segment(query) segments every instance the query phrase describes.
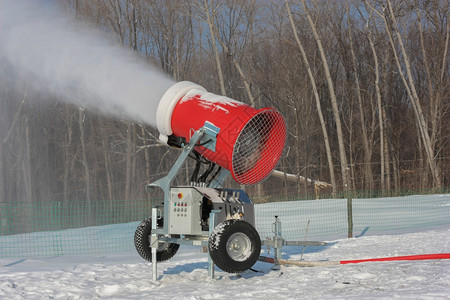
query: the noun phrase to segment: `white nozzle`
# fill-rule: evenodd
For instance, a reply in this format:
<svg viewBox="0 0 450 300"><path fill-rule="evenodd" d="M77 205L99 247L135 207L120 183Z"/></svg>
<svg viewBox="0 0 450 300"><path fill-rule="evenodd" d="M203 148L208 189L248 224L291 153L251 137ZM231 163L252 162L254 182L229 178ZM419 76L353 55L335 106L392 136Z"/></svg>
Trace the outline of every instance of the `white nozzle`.
<svg viewBox="0 0 450 300"><path fill-rule="evenodd" d="M157 109L156 120L158 130L160 133L159 139L163 142L167 144L168 136L173 133L171 125L171 120L173 111L176 105L179 101L182 98L190 91L194 89L199 90L206 92L204 88L199 85L192 82L186 81L182 81L173 85L165 92L160 101Z"/></svg>

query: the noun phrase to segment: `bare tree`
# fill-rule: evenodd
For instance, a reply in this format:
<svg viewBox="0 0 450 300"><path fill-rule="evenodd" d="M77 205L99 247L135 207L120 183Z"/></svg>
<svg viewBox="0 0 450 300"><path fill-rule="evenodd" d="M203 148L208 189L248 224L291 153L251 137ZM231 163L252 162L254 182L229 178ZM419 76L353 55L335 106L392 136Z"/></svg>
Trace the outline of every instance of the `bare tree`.
<svg viewBox="0 0 450 300"><path fill-rule="evenodd" d="M289 17L290 22L296 42L302 55L305 67L306 67L313 91L318 115L320 122L325 145L326 153L332 186L333 194L336 194L336 181L334 171L334 166L332 161L331 146L330 148L328 133L323 115L320 100L320 98L313 73L309 63L309 61L302 43L298 35L297 31L289 4L288 0L285 0L286 7Z"/></svg>
<svg viewBox="0 0 450 300"><path fill-rule="evenodd" d="M91 210L92 198L91 191L92 193L91 184L91 179L89 166L88 153L87 155L88 150L86 146L85 122L84 108L80 108L78 112L78 122L80 133L81 157L81 162L83 166L84 172L85 194L86 203L88 210L88 214L87 219L89 223L92 222L92 212Z"/></svg>
<svg viewBox="0 0 450 300"><path fill-rule="evenodd" d="M368 135L366 125L366 118L365 118L362 98L361 91L361 86L359 78L359 73L357 70L357 60L354 49L353 37L352 30L352 26L350 20L350 7L348 3L346 8L347 12L348 33L350 48L349 46L352 61L352 65L354 76L357 97L358 101L359 115L361 126L362 138L364 154L364 174L367 184L367 188L372 191L374 187L373 174L372 175L371 161L372 151L369 142Z"/></svg>
<svg viewBox="0 0 450 300"><path fill-rule="evenodd" d="M309 9L306 4L305 0L299 0L302 4L306 14L307 19L311 29L319 51L327 82L329 91L331 104L336 125L337 136L338 140L340 161L342 178L344 192L349 189L349 184L347 168L348 168L347 156L345 148L344 136L343 134L339 109L335 92L334 85L330 71L324 48L322 44L320 36L316 26L313 20Z"/></svg>
<svg viewBox="0 0 450 300"><path fill-rule="evenodd" d="M207 24L209 29L210 35L211 45L216 66L217 74L220 87L220 93L225 96L227 95L226 93L224 77L220 58L218 49L216 43L216 31L214 28L215 19L219 9L222 4L220 2L216 2L209 0L205 0L201 1L199 0L195 3L200 10L204 19L203 19Z"/></svg>
<svg viewBox="0 0 450 300"><path fill-rule="evenodd" d="M335 119L338 142L343 188L344 191L347 195L347 204L348 226L348 236L353 237L353 228L352 205L352 200L348 193L350 186L347 157L344 140L339 109L335 92L334 86L325 52L316 26L313 20L308 7L306 4L305 0L300 0L306 13L306 16L311 29L319 51L328 86L333 114Z"/></svg>
<svg viewBox="0 0 450 300"><path fill-rule="evenodd" d="M134 147L132 132L133 133L134 124L132 122L128 122L127 124L126 139L126 157L125 186L125 190L124 199L131 199L131 191L132 171Z"/></svg>
<svg viewBox="0 0 450 300"><path fill-rule="evenodd" d="M387 5L383 8L383 12L380 12L366 1L366 5L381 17L384 22L386 28L386 32L393 52L400 76L413 106L418 128L419 128L420 136L422 140L430 170L433 177L433 183L436 188L442 187L441 172L434 153L434 149L435 141L431 140L425 115L423 111L413 78L410 60L405 48L394 11L391 1L387 0ZM402 62L399 57L394 40L395 35L403 60ZM406 76L403 70L401 63L403 63L406 72Z"/></svg>
<svg viewBox="0 0 450 300"><path fill-rule="evenodd" d="M9 128L4 137L0 139L0 163L2 167L0 170L0 202L6 202L6 194L5 183L7 184L4 171L3 163L4 157L4 153L3 149L7 144L15 129L18 123L21 116L24 105L28 95L28 91L26 90L21 101L17 110L13 117L12 122Z"/></svg>
<svg viewBox="0 0 450 300"><path fill-rule="evenodd" d="M65 107L65 115L64 113L66 127L65 142L63 146L64 148L64 163L63 186L63 203L65 204L69 203L69 192L70 178L69 178L71 170L73 166L74 159L75 155L72 155L71 150L73 142L73 125L72 123L73 113L67 104Z"/></svg>
<svg viewBox="0 0 450 300"><path fill-rule="evenodd" d="M249 78L245 74L243 68L238 60L236 51L232 51L228 45L222 40L219 30L219 22L215 21L210 27L214 32L214 36L230 59L238 72L240 77L244 84L247 95L251 106L255 106L255 102L253 94L251 90ZM241 6L244 4L237 4L234 2L228 2L228 5L230 8L228 13L231 14L236 10L237 10L236 6ZM235 23L228 26L232 27L241 26L244 24L239 16L234 19ZM256 8L255 0L248 2L248 10L253 12ZM230 34L229 39L234 39L235 30L228 33ZM245 24L247 28L251 26L251 24ZM245 57L246 52L241 54Z"/></svg>
<svg viewBox="0 0 450 300"><path fill-rule="evenodd" d="M107 193L111 208L112 204L112 200L115 199L114 186L114 176L112 164L111 160L110 149L108 138L108 132L109 128L107 128L106 122L103 120L99 120L99 124L101 135L102 149L105 168L107 187Z"/></svg>
<svg viewBox="0 0 450 300"><path fill-rule="evenodd" d="M139 30L141 31L140 40L142 45L140 48L144 49L146 55L151 62L159 63L164 71L176 80L180 80L189 74L194 47L194 32L193 25L195 22L190 4L182 1L172 1L153 0L141 3L139 7Z"/></svg>

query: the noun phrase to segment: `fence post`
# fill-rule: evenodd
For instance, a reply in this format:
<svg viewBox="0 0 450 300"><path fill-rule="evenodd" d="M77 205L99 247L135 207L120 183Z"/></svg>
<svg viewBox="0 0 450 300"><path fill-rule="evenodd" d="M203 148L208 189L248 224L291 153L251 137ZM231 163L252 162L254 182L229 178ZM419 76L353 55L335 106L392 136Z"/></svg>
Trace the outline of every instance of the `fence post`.
<svg viewBox="0 0 450 300"><path fill-rule="evenodd" d="M61 202L57 201L58 202L51 202L50 205L50 217L51 223L48 229L46 230L50 230L53 232L52 236L53 250L53 254L56 255L63 255L63 251L61 235L61 230L63 229L61 223L62 219L61 212L62 214L61 207Z"/></svg>
<svg viewBox="0 0 450 300"><path fill-rule="evenodd" d="M353 236L353 221L352 202L352 189L348 186L347 186L345 191L347 199L347 212L348 232L348 238L352 238ZM347 178L350 179L350 175L349 172L350 168L348 166L346 169L347 174ZM350 185L351 181L349 180L348 179L348 184Z"/></svg>
<svg viewBox="0 0 450 300"><path fill-rule="evenodd" d="M347 210L348 228L348 238L354 237L353 236L353 225L352 206L352 199L350 191L347 196Z"/></svg>

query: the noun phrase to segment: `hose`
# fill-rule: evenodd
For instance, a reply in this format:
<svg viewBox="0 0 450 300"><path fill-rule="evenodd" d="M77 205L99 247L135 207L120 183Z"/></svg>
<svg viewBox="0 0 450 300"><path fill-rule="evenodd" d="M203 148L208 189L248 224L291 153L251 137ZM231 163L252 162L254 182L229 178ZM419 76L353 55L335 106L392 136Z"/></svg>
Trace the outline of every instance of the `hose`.
<svg viewBox="0 0 450 300"><path fill-rule="evenodd" d="M431 260L450 259L450 253L440 253L438 254L428 254L418 255L400 256L379 258L375 258L355 260L329 261L311 261L289 260L279 259L263 256L259 256L259 261L270 263L290 265L305 266L313 267L314 266L325 266L345 264L359 263L370 262L393 261L403 261L407 260L411 261L426 260Z"/></svg>

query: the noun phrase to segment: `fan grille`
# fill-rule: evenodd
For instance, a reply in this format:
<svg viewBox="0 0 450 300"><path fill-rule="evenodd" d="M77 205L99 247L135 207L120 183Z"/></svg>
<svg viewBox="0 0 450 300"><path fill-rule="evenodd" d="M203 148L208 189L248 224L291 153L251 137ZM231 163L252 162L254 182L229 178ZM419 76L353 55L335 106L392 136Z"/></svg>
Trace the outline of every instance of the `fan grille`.
<svg viewBox="0 0 450 300"><path fill-rule="evenodd" d="M276 109L268 109L260 112L253 117L245 126L240 133L234 146L232 158L232 171L236 180L240 183L246 185L254 184L266 178L276 166L284 148L286 137L286 130L284 118Z"/></svg>

